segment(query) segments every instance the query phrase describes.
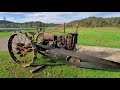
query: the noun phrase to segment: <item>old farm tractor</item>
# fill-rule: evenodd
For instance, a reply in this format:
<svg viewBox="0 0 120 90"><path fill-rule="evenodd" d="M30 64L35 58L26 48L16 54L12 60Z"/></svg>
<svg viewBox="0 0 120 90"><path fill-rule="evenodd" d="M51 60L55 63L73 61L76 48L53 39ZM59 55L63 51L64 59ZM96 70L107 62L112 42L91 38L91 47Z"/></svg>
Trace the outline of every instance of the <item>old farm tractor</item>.
<svg viewBox="0 0 120 90"><path fill-rule="evenodd" d="M49 31L29 32L23 33L14 33L9 39L8 44L8 48L10 55L15 62L20 65L24 67L26 67L31 66L33 62L34 62L37 57L38 53L47 57L52 58L52 60L56 62L61 62L59 63L75 66L85 68L102 69L120 69L120 63L115 62L104 59L91 56L83 54L79 52L76 52L76 46L78 38L78 34L77 29L78 31L78 25L74 26L76 27L76 29L74 33L67 33L67 35L65 29L66 25L64 23L63 26L63 30L64 30L62 35L58 34L57 35L53 34L50 33L53 32L53 30ZM56 57L63 57L66 59L64 60L57 60ZM44 64L37 67L37 69L40 68L44 67L47 64ZM56 31L58 32L58 30L55 30L54 29L54 33ZM32 37L29 36L31 35Z"/></svg>

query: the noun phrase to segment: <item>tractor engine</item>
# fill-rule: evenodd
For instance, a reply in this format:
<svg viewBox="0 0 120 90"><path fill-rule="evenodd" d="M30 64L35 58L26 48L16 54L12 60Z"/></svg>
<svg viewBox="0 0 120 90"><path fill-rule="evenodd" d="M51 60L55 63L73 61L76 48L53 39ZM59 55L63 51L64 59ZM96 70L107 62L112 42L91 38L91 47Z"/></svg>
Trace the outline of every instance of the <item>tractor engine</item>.
<svg viewBox="0 0 120 90"><path fill-rule="evenodd" d="M77 45L77 35L79 34L75 33L70 33L65 36L64 35L58 36L54 35L50 33L42 33L38 35L40 36L39 37L43 38L42 39L42 44L45 45L49 45L53 47L60 48L65 48L67 50L74 50L75 48L76 43Z"/></svg>

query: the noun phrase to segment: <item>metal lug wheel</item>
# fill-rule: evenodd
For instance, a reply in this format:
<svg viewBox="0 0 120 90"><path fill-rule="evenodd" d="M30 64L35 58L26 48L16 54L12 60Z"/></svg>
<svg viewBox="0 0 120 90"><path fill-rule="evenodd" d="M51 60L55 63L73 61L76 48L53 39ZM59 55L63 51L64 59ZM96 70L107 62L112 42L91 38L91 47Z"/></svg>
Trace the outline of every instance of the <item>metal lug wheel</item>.
<svg viewBox="0 0 120 90"><path fill-rule="evenodd" d="M9 38L8 43L8 50L10 54L10 55L15 62L20 65L24 67L30 66L31 64L34 60L34 48L30 40L24 35L20 33L16 33L14 34Z"/></svg>

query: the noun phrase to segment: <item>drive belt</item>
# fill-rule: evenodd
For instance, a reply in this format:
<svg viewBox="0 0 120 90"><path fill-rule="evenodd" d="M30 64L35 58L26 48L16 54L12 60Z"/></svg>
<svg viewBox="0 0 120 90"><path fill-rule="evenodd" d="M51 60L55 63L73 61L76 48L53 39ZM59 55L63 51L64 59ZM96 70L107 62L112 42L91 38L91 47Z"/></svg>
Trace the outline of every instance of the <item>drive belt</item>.
<svg viewBox="0 0 120 90"><path fill-rule="evenodd" d="M55 60L53 61L60 62L67 65L71 65L83 68L97 69L108 70L112 70L112 69L116 70L120 70L120 66L116 66L104 64L100 63L90 62L74 62L62 61L53 59Z"/></svg>
<svg viewBox="0 0 120 90"><path fill-rule="evenodd" d="M54 58L54 61L64 63L62 64L73 65L79 67L89 68L100 69L120 69L120 63L104 59L91 56L83 54L79 52L75 52L67 50L61 49L54 49L50 50L49 56L53 56L51 57L56 56L63 56L61 57L65 56L65 57L69 56L73 57L80 58L80 62L70 62L66 61L56 60Z"/></svg>

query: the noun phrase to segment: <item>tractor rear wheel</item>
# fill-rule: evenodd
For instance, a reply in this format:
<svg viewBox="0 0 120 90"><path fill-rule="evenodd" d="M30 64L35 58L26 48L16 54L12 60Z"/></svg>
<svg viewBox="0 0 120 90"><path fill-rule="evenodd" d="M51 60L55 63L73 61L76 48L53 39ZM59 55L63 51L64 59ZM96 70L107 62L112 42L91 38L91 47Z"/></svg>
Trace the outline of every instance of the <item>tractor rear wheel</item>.
<svg viewBox="0 0 120 90"><path fill-rule="evenodd" d="M15 62L20 65L24 67L30 66L31 64L32 62L33 64L34 56L34 48L31 42L31 40L30 40L24 35L20 33L16 33L14 34L9 38L8 43L8 50L10 54L10 55Z"/></svg>

